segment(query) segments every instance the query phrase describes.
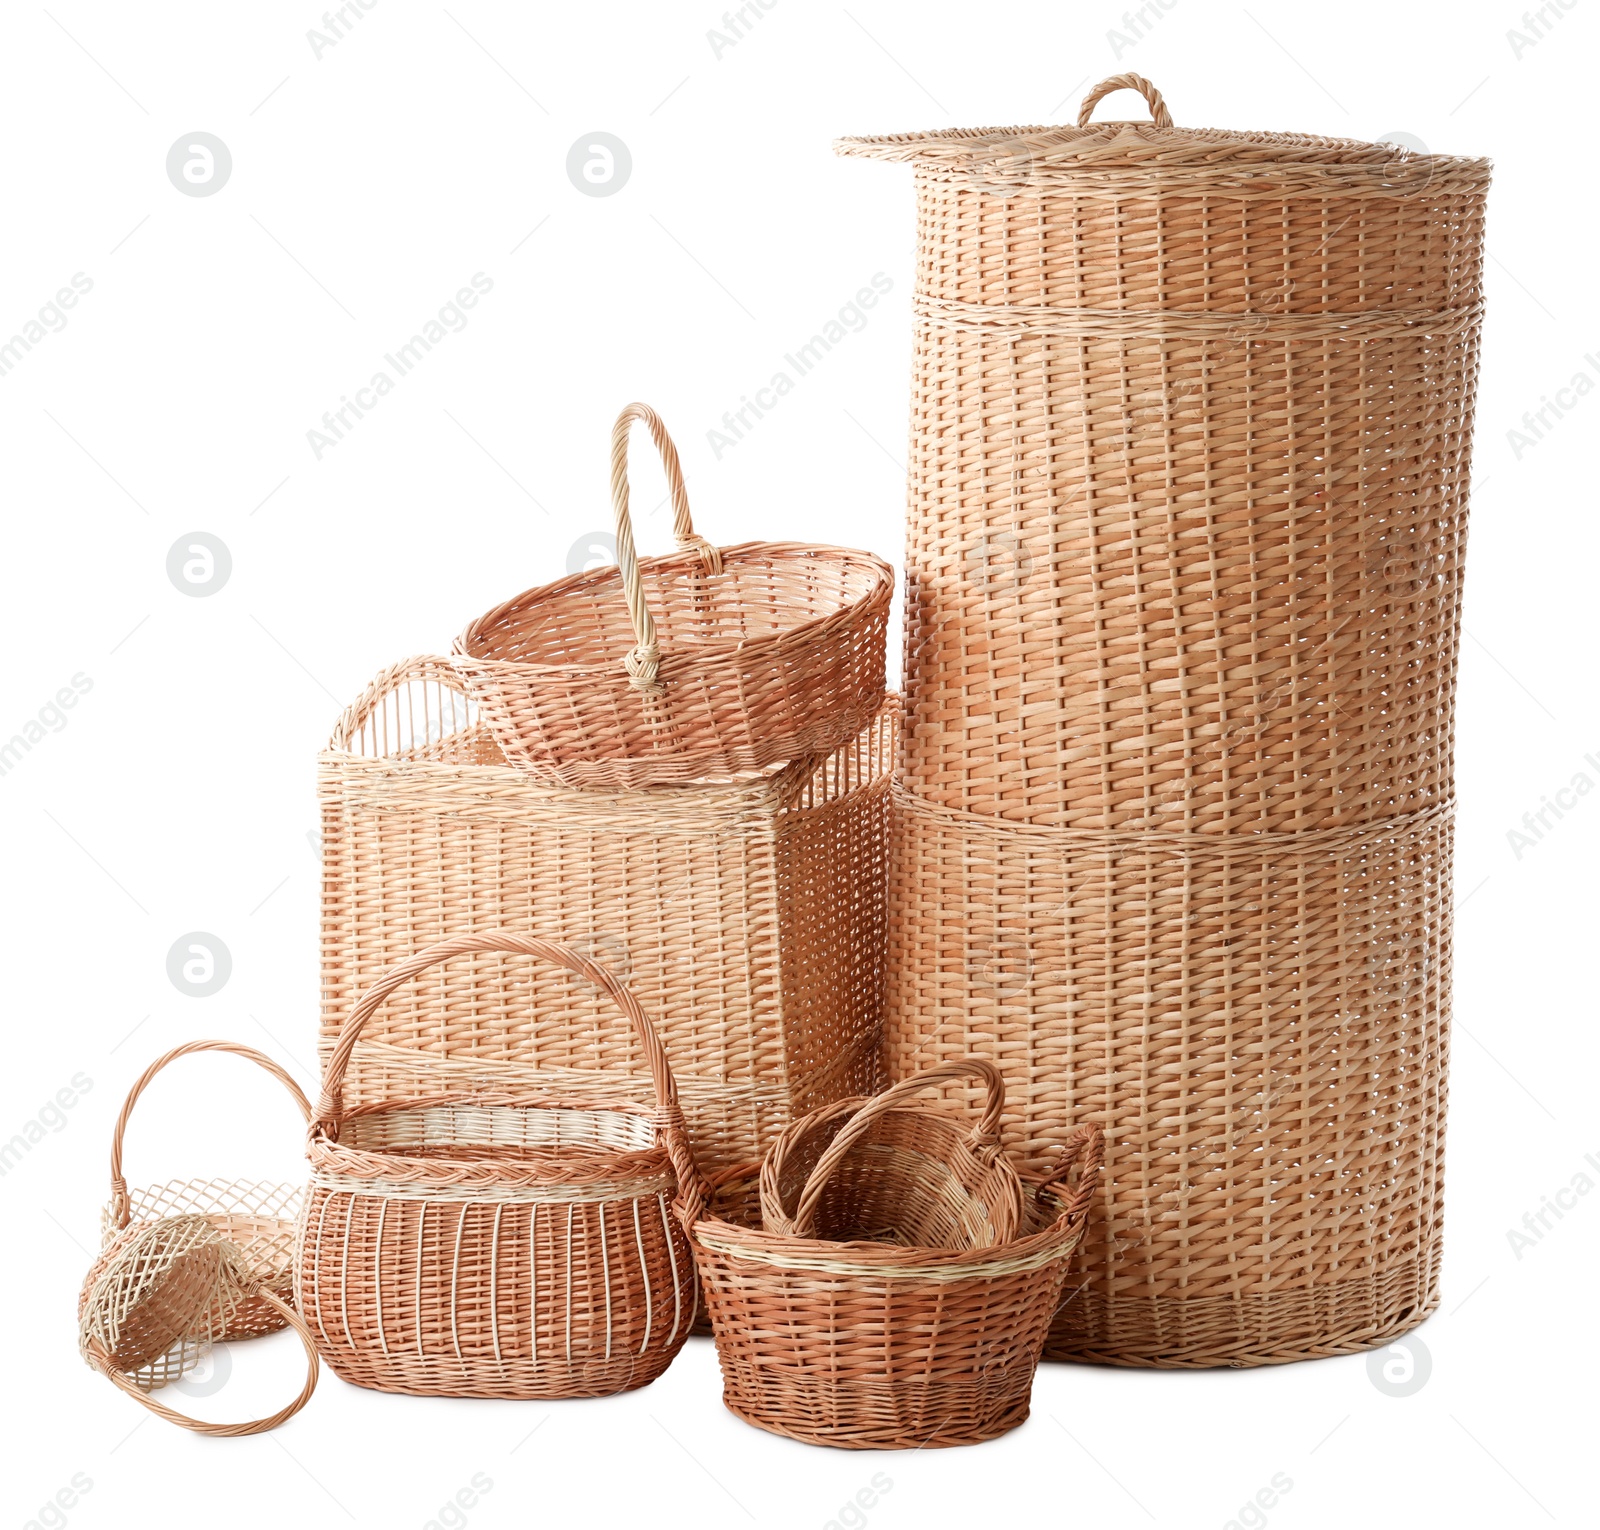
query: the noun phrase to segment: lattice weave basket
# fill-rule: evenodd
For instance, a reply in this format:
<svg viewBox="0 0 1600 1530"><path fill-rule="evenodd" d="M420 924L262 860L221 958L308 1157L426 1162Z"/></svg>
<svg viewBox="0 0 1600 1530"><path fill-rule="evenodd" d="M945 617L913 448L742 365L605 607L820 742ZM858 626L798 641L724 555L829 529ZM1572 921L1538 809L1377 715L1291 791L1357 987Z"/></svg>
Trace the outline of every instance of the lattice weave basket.
<svg viewBox="0 0 1600 1530"><path fill-rule="evenodd" d="M613 967L660 1024L697 1154L709 1170L753 1158L793 1115L879 1086L886 924L888 802L896 715L892 703L846 747L738 780L629 790L571 789L543 784L508 764L446 660L419 658L386 670L343 718L319 763L323 861L323 1051L326 1058L356 997L394 965L444 936L491 928L538 929ZM469 1086L508 1090L553 1087L599 1099L626 1089L609 1070L626 1039L599 1025L606 1007L592 987L542 967L508 976L500 957L468 956L420 975L370 1020L351 1061L344 1092L350 1104Z"/></svg>
<svg viewBox="0 0 1600 1530"><path fill-rule="evenodd" d="M699 1185L670 1068L648 1016L616 975L566 945L515 932L492 931L439 941L393 969L354 1005L326 1071L309 1146L312 1178L302 1218L296 1285L298 1305L331 1368L348 1381L386 1391L427 1395L540 1398L608 1395L648 1384L672 1362L694 1323L697 1294L692 1258L675 1208L679 1184ZM345 1075L363 1027L395 991L434 967L473 954L530 957L558 965L597 989L621 1016L633 1050L632 1098L587 1099L554 1093L441 1092L351 1107L342 1098Z"/></svg>

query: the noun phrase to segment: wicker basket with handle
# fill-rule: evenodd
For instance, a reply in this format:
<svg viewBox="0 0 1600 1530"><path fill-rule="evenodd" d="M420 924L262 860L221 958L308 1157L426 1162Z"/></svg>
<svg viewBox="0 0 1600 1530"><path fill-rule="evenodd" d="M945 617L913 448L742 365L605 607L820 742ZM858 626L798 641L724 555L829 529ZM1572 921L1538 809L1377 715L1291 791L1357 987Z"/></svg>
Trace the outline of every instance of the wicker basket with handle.
<svg viewBox="0 0 1600 1530"><path fill-rule="evenodd" d="M566 945L510 930L456 936L423 949L372 986L352 1009L326 1071L309 1145L312 1178L303 1215L296 1284L299 1306L327 1362L346 1380L385 1391L430 1395L548 1398L606 1395L647 1385L677 1356L694 1319L697 1296L692 1257L672 1205L682 1184L699 1184L670 1067L652 1024L636 998L609 970ZM342 1083L363 1028L393 992L436 966L475 953L512 953L556 964L597 987L623 1017L632 1047L647 1069L651 1100L467 1091L345 1106Z"/></svg>
<svg viewBox="0 0 1600 1530"><path fill-rule="evenodd" d="M1417 811L1448 799L1471 434L1478 362L1487 162L1344 140L1176 127L1153 85L1121 74L1092 90L1075 126L955 130L840 141L839 152L915 166L919 232L906 567L907 784L929 802L1023 822L1079 828L1224 833L1347 826ZM1153 122L1090 122L1097 101L1121 87L1144 93Z"/></svg>
<svg viewBox="0 0 1600 1530"><path fill-rule="evenodd" d="M884 641L894 577L887 563L870 554L822 545L751 542L719 550L695 533L676 449L654 410L630 403L615 422L611 461L618 567L582 572L516 597L472 622L457 639L455 664L510 763L552 782L572 786L633 787L735 774L830 751L854 738L879 710L885 691ZM627 465L629 430L635 420L648 426L666 467L680 552L640 563L633 544Z"/></svg>
<svg viewBox="0 0 1600 1530"><path fill-rule="evenodd" d="M892 702L846 746L736 781L606 790L554 787L510 767L446 661L415 658L383 672L340 722L318 766L322 819L322 1051L326 1060L359 994L422 946L456 933L499 928L541 931L613 967L656 1020L670 1057L697 1156L709 1170L753 1158L794 1115L879 1087L886 925L888 811L896 714ZM636 1088L617 1072L627 1041L605 1022L606 998L562 969L509 973L502 956L466 956L421 975L368 1021L344 1082L347 1104L467 1088L517 1092L548 1090L597 1099Z"/></svg>
<svg viewBox="0 0 1600 1530"><path fill-rule="evenodd" d="M1093 1197L1100 1156L1100 1133L1092 1127L1068 1133L1048 1183L1024 1189L996 1145L1005 1086L990 1064L964 1059L933 1068L869 1100L843 1101L789 1127L760 1163L722 1171L706 1189L705 1211L692 1223L696 1259L723 1373L725 1405L753 1425L806 1442L858 1449L937 1448L993 1439L1027 1418L1035 1368ZM932 1085L969 1087L975 1078L989 1097L975 1129L938 1110L910 1105L910 1095Z"/></svg>

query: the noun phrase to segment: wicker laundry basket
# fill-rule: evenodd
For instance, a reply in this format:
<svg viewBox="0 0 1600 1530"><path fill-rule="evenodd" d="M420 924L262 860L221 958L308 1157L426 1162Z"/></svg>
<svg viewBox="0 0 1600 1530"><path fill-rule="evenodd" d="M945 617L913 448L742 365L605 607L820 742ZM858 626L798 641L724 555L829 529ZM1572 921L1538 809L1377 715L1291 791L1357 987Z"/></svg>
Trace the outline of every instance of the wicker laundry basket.
<svg viewBox="0 0 1600 1530"><path fill-rule="evenodd" d="M696 1152L709 1170L755 1157L793 1115L879 1087L885 949L888 804L896 713L893 701L845 748L735 781L621 790L553 788L509 766L445 659L413 659L384 672L341 721L319 765L323 844L322 986L324 1058L357 996L398 962L445 935L502 927L543 931L615 969L655 1019L671 1057ZM549 1086L598 1099L630 1090L613 1070L633 1044L613 1030L599 1035L606 1007L590 986L539 966L509 974L501 956L483 953L431 969L370 1020L343 1086L350 1105L467 1086L512 1091Z"/></svg>
<svg viewBox="0 0 1600 1530"><path fill-rule="evenodd" d="M1150 83L1126 74L1096 87L1075 126L956 130L840 141L838 152L914 165L919 225L906 614L907 784L929 802L1035 824L1193 832L1279 831L1371 822L1424 810L1450 798L1458 624L1480 318L1487 161L1302 135L1177 128ZM1154 122L1088 122L1096 101L1120 86L1144 91Z"/></svg>
<svg viewBox="0 0 1600 1530"><path fill-rule="evenodd" d="M631 403L615 421L611 464L618 567L587 571L521 594L471 623L456 642L456 666L510 763L556 784L631 788L753 770L845 746L870 723L885 695L885 635L894 578L888 563L870 554L830 546L789 543L747 543L719 550L695 533L675 447L654 410ZM646 423L664 460L680 552L639 563L633 543L627 467L628 433L634 421Z"/></svg>
<svg viewBox="0 0 1600 1530"><path fill-rule="evenodd" d="M511 931L489 931L440 941L400 964L367 991L351 1011L325 1074L308 1150L313 1172L303 1216L296 1286L298 1305L330 1366L348 1381L386 1391L428 1395L534 1398L602 1396L646 1385L670 1364L689 1334L697 1299L693 1262L675 1208L679 1185L699 1186L667 1057L640 1003L609 970L563 944ZM478 1090L395 1099L352 1108L343 1101L343 1081L363 1027L395 991L441 964L487 952L557 964L594 988L627 1022L624 1027L649 1081L630 1098L563 1098L551 1091L517 1096Z"/></svg>
<svg viewBox="0 0 1600 1530"><path fill-rule="evenodd" d="M945 1063L870 1100L843 1101L789 1127L760 1164L725 1170L708 1186L705 1213L691 1224L697 1264L723 1371L725 1404L751 1424L804 1442L856 1449L934 1448L975 1443L1003 1434L1027 1418L1034 1372L1094 1195L1101 1143L1096 1127L1065 1134L1047 1183L1023 1187L994 1143L1005 1090L991 1065L967 1059ZM969 1089L974 1075L987 1090L989 1105L976 1127L908 1097L935 1084Z"/></svg>
<svg viewBox="0 0 1600 1530"><path fill-rule="evenodd" d="M895 1078L968 1053L994 1058L1009 1084L1002 1142L1024 1170L1046 1171L1069 1128L1090 1121L1105 1130L1106 1168L1080 1256L1082 1286L1061 1310L1047 1353L1057 1357L1164 1366L1249 1365L1342 1353L1382 1343L1419 1322L1438 1301L1450 953L1451 823L1445 806L1377 825L1287 835L1132 834L1018 825L950 810L896 790L886 1061Z"/></svg>

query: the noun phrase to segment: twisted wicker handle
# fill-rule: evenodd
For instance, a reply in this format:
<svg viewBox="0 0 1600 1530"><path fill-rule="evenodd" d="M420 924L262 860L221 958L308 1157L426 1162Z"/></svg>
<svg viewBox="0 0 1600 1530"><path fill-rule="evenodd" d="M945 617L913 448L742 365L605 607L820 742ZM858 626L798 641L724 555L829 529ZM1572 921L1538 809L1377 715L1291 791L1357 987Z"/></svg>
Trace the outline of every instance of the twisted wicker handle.
<svg viewBox="0 0 1600 1530"><path fill-rule="evenodd" d="M111 1151L112 1219L119 1230L128 1225L131 1213L127 1187L122 1168L124 1134L133 1109L141 1094L159 1072L175 1060L189 1054L211 1051L229 1052L244 1057L260 1066L279 1080L290 1093L305 1119L310 1119L310 1105L299 1085L280 1065L262 1052L244 1045L220 1040L202 1040L181 1045L154 1061L133 1084L114 1126Z"/></svg>
<svg viewBox="0 0 1600 1530"><path fill-rule="evenodd" d="M1146 77L1130 72L1111 77L1097 84L1082 101L1076 125L1081 128L1088 126L1095 107L1105 96L1122 89L1136 90L1144 97L1150 109L1153 125L1162 129L1171 129L1175 124L1158 89Z"/></svg>
<svg viewBox="0 0 1600 1530"><path fill-rule="evenodd" d="M678 1176L682 1195L693 1198L699 1191L700 1177L688 1144L687 1133L668 1060L653 1025L635 996L609 969L560 942L506 929L451 937L431 945L385 974L362 995L340 1030L337 1046L325 1071L311 1132L337 1142L342 1111L342 1083L365 1023L393 991L425 970L464 954L483 953L523 954L543 959L588 979L605 992L629 1020L646 1056L657 1101L656 1126Z"/></svg>
<svg viewBox="0 0 1600 1530"><path fill-rule="evenodd" d="M637 420L646 424L662 458L673 505L675 538L680 547L698 549L707 573L721 572L721 555L715 546L695 533L676 447L659 416L648 405L635 402L623 408L613 427L611 459L611 490L615 517L617 560L637 645L625 661L632 683L643 692L657 691L660 654L655 625L646 603L632 534L627 463L631 423Z"/></svg>
<svg viewBox="0 0 1600 1530"><path fill-rule="evenodd" d="M941 1064L900 1082L864 1103L834 1138L813 1169L805 1185L792 1218L785 1218L777 1192L776 1174L769 1176L764 1170L761 1183L763 1222L767 1230L804 1238L814 1237L816 1214L826 1186L848 1152L884 1114L928 1087L966 1076L984 1083L987 1093L984 1111L968 1140L974 1149L998 1151L1000 1119L1006 1097L1003 1077L993 1064L978 1058L964 1058Z"/></svg>
<svg viewBox="0 0 1600 1530"><path fill-rule="evenodd" d="M1052 1196L1061 1202L1063 1208L1054 1219L1057 1225L1070 1221L1086 1213L1095 1196L1104 1159L1104 1136L1099 1126L1085 1125L1069 1134L1063 1146L1062 1158L1054 1173L1036 1188L1036 1199L1042 1204L1047 1196ZM1075 1173L1076 1185L1069 1185Z"/></svg>
<svg viewBox="0 0 1600 1530"><path fill-rule="evenodd" d="M286 1406L268 1417L238 1424L220 1424L201 1421L180 1413L157 1401L115 1367L100 1340L91 1340L86 1350L94 1365L119 1388L161 1418L194 1432L214 1437L239 1437L271 1430L302 1409L314 1391L319 1377L320 1363L311 1333L301 1318L276 1294L258 1286L246 1287L245 1294L260 1297L278 1311L299 1336L307 1357L307 1378L299 1394Z"/></svg>

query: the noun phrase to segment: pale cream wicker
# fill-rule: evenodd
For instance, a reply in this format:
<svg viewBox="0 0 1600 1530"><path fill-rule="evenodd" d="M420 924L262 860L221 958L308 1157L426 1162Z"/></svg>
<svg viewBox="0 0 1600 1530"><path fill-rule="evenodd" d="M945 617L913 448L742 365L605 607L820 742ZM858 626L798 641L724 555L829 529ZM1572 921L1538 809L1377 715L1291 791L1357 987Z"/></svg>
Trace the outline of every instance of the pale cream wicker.
<svg viewBox="0 0 1600 1530"><path fill-rule="evenodd" d="M512 931L488 931L439 941L387 973L353 1006L325 1074L309 1146L313 1175L304 1210L296 1286L298 1304L330 1366L348 1381L385 1391L432 1395L545 1398L607 1395L649 1384L672 1361L689 1333L698 1299L693 1263L675 1208L680 1183L696 1193L699 1183L667 1059L644 1008L614 974L567 945ZM363 1028L391 995L422 974L456 959L482 954L536 958L562 967L622 1014L632 1047L644 1060L650 1098L592 1098L470 1090L346 1106L342 1084ZM527 986L509 981L507 998L527 1000Z"/></svg>
<svg viewBox="0 0 1600 1530"><path fill-rule="evenodd" d="M510 763L560 785L631 787L757 770L848 745L878 711L885 693L884 642L894 577L888 564L871 554L829 546L792 543L747 543L719 550L694 532L676 448L653 409L630 403L615 421L611 464L618 567L589 571L525 592L472 622L457 640L455 664ZM666 465L679 553L639 563L634 549L627 470L628 431L635 420L647 425Z"/></svg>
<svg viewBox="0 0 1600 1530"><path fill-rule="evenodd" d="M323 844L322 964L324 1056L358 995L394 965L445 935L501 927L542 930L616 969L654 1017L671 1056L696 1152L709 1169L754 1157L794 1114L879 1087L886 923L887 822L895 717L892 704L845 748L736 781L608 791L550 787L509 766L444 660L414 659L387 669L342 719L319 765ZM628 1035L599 1027L605 1004L590 986L539 968L510 972L499 955L468 956L422 975L372 1018L353 1056L344 1094L351 1104L469 1087L511 1092L552 1087L596 1099L637 1089L616 1076L640 1057Z"/></svg>

